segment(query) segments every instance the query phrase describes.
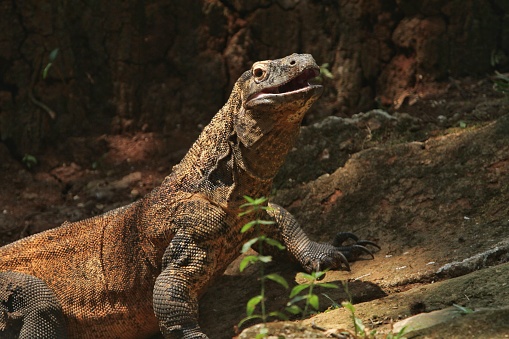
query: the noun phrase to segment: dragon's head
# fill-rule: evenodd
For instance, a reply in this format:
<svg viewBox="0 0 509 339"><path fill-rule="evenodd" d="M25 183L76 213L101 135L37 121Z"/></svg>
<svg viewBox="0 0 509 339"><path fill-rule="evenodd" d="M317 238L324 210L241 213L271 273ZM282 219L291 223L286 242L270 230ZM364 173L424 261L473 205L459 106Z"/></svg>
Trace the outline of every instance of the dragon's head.
<svg viewBox="0 0 509 339"><path fill-rule="evenodd" d="M323 87L312 80L320 75L320 70L312 56L308 54L293 54L280 59L255 62L249 71L245 72L236 83L236 92L241 94L237 98L239 104L234 119L234 128L243 146L247 151L259 153L261 151L266 154L272 153L275 163L274 170L279 167L288 151L292 146L299 130L300 124L305 114L311 106L320 96Z"/></svg>
<svg viewBox="0 0 509 339"><path fill-rule="evenodd" d="M267 133L277 125L300 125L303 117L314 102L318 99L322 92L322 86L311 81L320 74L319 68L311 55L307 54L293 54L280 59L255 62L252 67L241 76L237 84L240 86L242 106L237 115L236 127L245 146L249 146L258 140L263 135Z"/></svg>
<svg viewBox="0 0 509 339"><path fill-rule="evenodd" d="M250 71L246 72L249 80L244 84L243 93L243 105L245 110L256 110L278 112L291 122L295 122L300 123L304 114L315 100L319 97L322 92L322 86L317 84L313 84L312 80L320 74L319 68L311 55L307 54L293 54L282 59L261 61L254 63Z"/></svg>

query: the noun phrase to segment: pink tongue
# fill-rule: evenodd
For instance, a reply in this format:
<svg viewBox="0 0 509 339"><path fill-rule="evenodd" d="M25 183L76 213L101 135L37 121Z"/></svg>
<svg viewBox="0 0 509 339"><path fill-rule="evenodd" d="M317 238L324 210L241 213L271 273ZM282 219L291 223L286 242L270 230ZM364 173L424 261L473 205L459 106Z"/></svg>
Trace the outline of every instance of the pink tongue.
<svg viewBox="0 0 509 339"><path fill-rule="evenodd" d="M278 88L276 87L274 88L270 88L263 90L260 92L253 95L250 99L252 99L256 98L265 94L278 94L280 93Z"/></svg>
<svg viewBox="0 0 509 339"><path fill-rule="evenodd" d="M248 99L251 100L252 100L261 96L265 94L266 93L260 92L258 93L257 93L253 95Z"/></svg>

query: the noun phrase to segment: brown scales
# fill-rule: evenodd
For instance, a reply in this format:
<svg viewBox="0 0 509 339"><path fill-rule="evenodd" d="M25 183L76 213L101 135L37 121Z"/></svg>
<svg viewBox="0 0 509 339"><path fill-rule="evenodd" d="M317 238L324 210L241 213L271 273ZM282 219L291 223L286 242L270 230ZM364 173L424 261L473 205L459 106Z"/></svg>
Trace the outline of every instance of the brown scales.
<svg viewBox="0 0 509 339"><path fill-rule="evenodd" d="M247 219L237 217L244 195L255 197L269 196L273 179L298 134L301 120L308 109L321 94L322 86L309 84L320 72L312 56L293 54L282 59L257 62L239 78L228 101L207 126L184 158L158 188L139 201L96 217L72 223L29 237L0 248L0 336L18 338L144 338L161 331L166 338L206 338L199 328L197 316L198 300L208 286L239 254L242 244L254 235L240 233L240 229ZM275 220L277 224L266 232L286 245L290 259L298 262L307 270L348 267L347 260L367 251L363 245L371 244L362 240L351 246L340 246L345 239L355 237L350 234L341 234L332 245L310 241L290 214L272 203L273 210L263 217Z"/></svg>

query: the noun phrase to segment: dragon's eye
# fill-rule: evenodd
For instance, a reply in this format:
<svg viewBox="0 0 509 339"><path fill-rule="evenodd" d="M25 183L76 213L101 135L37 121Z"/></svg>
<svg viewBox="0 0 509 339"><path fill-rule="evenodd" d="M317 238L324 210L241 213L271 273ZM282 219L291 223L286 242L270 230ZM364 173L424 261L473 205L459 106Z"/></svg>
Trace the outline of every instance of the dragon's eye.
<svg viewBox="0 0 509 339"><path fill-rule="evenodd" d="M255 77L259 79L263 78L265 74L265 71L261 68L254 68L252 72L254 77Z"/></svg>

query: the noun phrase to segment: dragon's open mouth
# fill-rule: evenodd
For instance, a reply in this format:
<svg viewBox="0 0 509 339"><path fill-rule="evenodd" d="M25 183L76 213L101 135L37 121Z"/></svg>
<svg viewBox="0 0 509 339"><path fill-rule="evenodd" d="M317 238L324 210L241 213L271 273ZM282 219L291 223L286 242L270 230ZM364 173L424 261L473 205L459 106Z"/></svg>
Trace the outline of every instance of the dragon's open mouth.
<svg viewBox="0 0 509 339"><path fill-rule="evenodd" d="M269 93L276 94L292 92L306 87L310 86L309 81L319 75L319 71L315 68L311 68L305 70L298 76L286 83L282 85L275 87L265 89L260 92L263 93Z"/></svg>
<svg viewBox="0 0 509 339"><path fill-rule="evenodd" d="M247 101L269 94L282 94L294 92L299 91L306 88L315 85L309 81L319 76L320 73L318 68L309 68L304 70L301 74L285 83L278 86L263 89L263 90L251 96Z"/></svg>

